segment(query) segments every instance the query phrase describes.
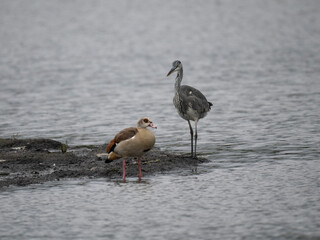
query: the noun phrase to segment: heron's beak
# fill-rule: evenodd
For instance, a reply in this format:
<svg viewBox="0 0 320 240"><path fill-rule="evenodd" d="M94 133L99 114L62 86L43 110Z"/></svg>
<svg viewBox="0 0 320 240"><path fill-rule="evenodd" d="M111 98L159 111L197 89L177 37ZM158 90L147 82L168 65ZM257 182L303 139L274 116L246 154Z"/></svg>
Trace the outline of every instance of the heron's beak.
<svg viewBox="0 0 320 240"><path fill-rule="evenodd" d="M167 77L173 73L175 69L176 68L173 68L168 72Z"/></svg>

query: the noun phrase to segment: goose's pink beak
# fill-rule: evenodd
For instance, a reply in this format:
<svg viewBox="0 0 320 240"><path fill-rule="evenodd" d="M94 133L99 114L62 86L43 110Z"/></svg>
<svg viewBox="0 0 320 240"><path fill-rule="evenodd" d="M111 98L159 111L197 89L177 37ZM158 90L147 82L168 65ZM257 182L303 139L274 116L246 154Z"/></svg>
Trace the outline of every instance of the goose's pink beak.
<svg viewBox="0 0 320 240"><path fill-rule="evenodd" d="M156 127L153 123L150 123L148 126L152 128L153 128L157 129L157 125Z"/></svg>

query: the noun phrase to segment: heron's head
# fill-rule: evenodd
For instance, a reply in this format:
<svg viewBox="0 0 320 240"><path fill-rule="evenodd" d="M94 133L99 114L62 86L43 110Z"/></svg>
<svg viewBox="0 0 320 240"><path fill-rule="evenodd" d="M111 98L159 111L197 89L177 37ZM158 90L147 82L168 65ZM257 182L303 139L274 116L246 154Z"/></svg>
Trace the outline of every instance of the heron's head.
<svg viewBox="0 0 320 240"><path fill-rule="evenodd" d="M145 117L143 118L142 118L138 121L137 126L137 127L144 128L150 127L153 128L157 128L149 118Z"/></svg>
<svg viewBox="0 0 320 240"><path fill-rule="evenodd" d="M182 67L182 63L178 60L177 60L172 63L172 67L170 71L168 72L167 77L173 73L174 72L180 71L180 70Z"/></svg>

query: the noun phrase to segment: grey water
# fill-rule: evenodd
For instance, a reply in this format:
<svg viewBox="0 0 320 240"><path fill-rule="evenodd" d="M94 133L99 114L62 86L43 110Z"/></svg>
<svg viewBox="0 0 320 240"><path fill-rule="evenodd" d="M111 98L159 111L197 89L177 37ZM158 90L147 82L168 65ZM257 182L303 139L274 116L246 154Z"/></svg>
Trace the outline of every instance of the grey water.
<svg viewBox="0 0 320 240"><path fill-rule="evenodd" d="M135 178L129 178L127 183L106 179L92 179L68 180L24 187L11 187L0 191L0 239L314 239L320 239L320 39L320 2L316 0L224 1L188 1L92 0L57 1L3 0L0 5L0 137L33 138L49 138L75 145L107 143L116 132L127 126L134 126L140 117L149 116L158 127L155 131L156 145L166 151L186 154L190 151L188 123L178 116L172 104L174 77L165 77L175 59L182 60L184 68L183 83L199 88L213 105L211 112L199 122L198 153L210 160L196 169L184 169L164 175L148 176L139 184Z"/></svg>

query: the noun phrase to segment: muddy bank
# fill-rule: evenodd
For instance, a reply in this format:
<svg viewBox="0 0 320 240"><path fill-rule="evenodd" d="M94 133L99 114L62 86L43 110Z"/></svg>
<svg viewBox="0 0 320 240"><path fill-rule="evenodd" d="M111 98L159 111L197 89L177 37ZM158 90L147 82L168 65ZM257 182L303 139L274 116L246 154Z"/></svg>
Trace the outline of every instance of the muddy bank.
<svg viewBox="0 0 320 240"><path fill-rule="evenodd" d="M96 178L104 177L107 178L122 178L122 160L117 160L110 163L105 163L104 156L98 155L104 153L105 145L95 146L82 146L68 147L67 152L63 153L64 144L50 139L0 139L0 188L12 185L21 186L49 181L56 181L65 178L79 178L83 177ZM194 159L185 156L172 154L161 151L156 147L142 157L142 172L143 176L160 173L164 173L181 168L194 168L200 163L206 162L208 160L203 158ZM136 159L128 159L127 163L126 172L127 177L132 177L137 176L138 172Z"/></svg>

